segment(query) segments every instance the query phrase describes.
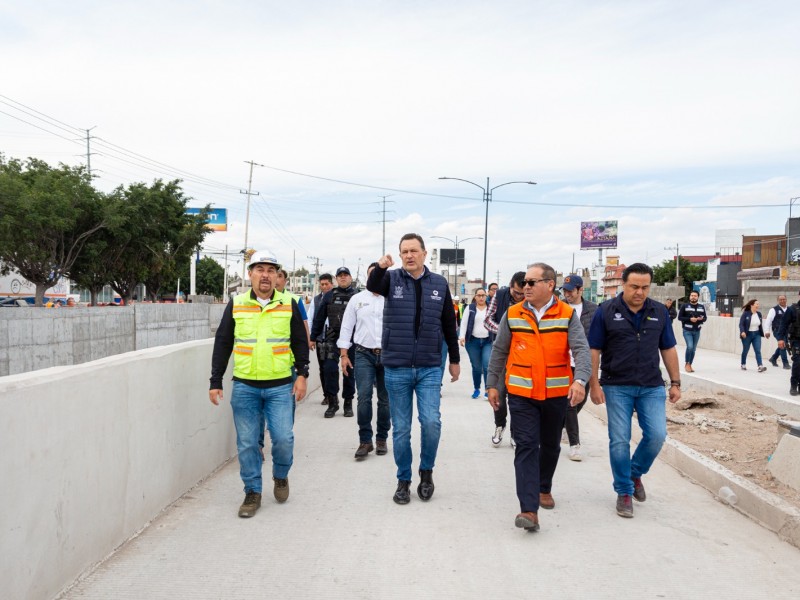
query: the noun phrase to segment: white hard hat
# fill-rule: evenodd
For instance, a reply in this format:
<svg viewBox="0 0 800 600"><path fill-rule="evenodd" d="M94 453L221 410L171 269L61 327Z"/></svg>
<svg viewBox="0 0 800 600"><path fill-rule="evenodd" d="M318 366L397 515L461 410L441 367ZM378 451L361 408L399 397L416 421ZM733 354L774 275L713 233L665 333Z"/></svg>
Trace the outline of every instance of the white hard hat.
<svg viewBox="0 0 800 600"><path fill-rule="evenodd" d="M457 295L453 297L453 300L457 301L460 300L459 295L458 297Z"/></svg>
<svg viewBox="0 0 800 600"><path fill-rule="evenodd" d="M274 254L268 250L262 251L255 251L250 258L248 265L248 270L253 268L257 264L266 264L273 265L279 270L281 266Z"/></svg>

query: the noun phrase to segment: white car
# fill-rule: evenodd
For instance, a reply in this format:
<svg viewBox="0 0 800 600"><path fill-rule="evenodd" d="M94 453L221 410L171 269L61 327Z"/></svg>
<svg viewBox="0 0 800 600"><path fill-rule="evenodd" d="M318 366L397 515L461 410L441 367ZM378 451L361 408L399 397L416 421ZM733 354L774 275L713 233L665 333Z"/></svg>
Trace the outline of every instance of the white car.
<svg viewBox="0 0 800 600"><path fill-rule="evenodd" d="M790 261L795 262L796 262L800 261L800 248L795 248L792 252L790 257Z"/></svg>

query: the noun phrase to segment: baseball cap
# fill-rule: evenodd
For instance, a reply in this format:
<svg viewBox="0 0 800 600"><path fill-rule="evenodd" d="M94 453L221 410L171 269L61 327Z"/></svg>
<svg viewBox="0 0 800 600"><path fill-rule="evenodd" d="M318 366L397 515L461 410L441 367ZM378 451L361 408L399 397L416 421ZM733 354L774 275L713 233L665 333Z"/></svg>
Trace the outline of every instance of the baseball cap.
<svg viewBox="0 0 800 600"><path fill-rule="evenodd" d="M582 288L584 284L582 278L575 274L571 274L566 276L563 283L562 288L566 290L571 291L577 288Z"/></svg>
<svg viewBox="0 0 800 600"><path fill-rule="evenodd" d="M252 255L248 264L248 269L252 269L257 264L266 264L273 265L280 270L281 265L273 253L268 250L263 251L255 251Z"/></svg>
<svg viewBox="0 0 800 600"><path fill-rule="evenodd" d="M343 267L339 267L336 271L336 276L338 276L344 274L351 275L351 274L350 270L346 267L342 266Z"/></svg>

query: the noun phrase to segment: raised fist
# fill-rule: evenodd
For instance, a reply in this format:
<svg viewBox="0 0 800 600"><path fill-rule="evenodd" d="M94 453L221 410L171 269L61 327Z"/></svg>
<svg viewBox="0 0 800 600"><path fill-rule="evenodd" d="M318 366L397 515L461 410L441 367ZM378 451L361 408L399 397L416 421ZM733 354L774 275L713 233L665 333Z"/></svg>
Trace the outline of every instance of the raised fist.
<svg viewBox="0 0 800 600"><path fill-rule="evenodd" d="M394 262L391 255L387 254L379 259L378 266L383 269L387 269L393 266Z"/></svg>

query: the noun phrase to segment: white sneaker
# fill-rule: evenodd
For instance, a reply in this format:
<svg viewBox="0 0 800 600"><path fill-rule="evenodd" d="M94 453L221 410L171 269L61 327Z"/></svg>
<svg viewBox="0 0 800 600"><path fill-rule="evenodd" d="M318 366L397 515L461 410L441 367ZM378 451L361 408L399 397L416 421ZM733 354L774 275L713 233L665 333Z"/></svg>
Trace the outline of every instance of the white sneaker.
<svg viewBox="0 0 800 600"><path fill-rule="evenodd" d="M579 462L582 460L581 449L580 445L572 445L570 447L568 457L570 460Z"/></svg>
<svg viewBox="0 0 800 600"><path fill-rule="evenodd" d="M497 426L495 430L494 434L492 438L492 443L494 447L498 447L501 443L505 427L501 426Z"/></svg>
<svg viewBox="0 0 800 600"><path fill-rule="evenodd" d="M567 434L564 428L563 430L562 428L561 444L568 444L569 442Z"/></svg>
<svg viewBox="0 0 800 600"><path fill-rule="evenodd" d="M511 438L510 436L510 444L511 448L516 448L516 443L512 436Z"/></svg>

